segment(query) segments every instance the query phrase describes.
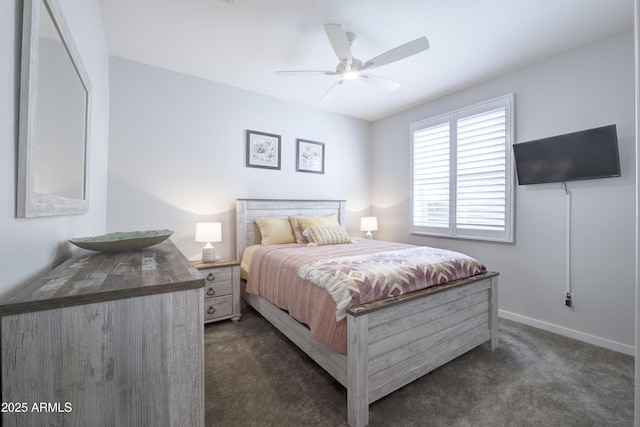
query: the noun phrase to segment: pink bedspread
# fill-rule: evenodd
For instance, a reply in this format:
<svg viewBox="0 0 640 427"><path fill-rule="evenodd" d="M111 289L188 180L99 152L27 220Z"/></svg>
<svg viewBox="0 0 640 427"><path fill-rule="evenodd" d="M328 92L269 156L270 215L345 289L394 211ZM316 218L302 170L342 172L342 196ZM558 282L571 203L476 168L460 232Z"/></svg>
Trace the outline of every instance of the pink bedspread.
<svg viewBox="0 0 640 427"><path fill-rule="evenodd" d="M312 337L346 355L346 308L352 306L425 288L434 285L483 273L487 269L474 259L460 253L425 247L363 239L358 239L356 244L350 244L309 247L296 244L274 245L260 247L254 252L249 269L247 292L261 296L288 312L295 319L309 326ZM310 279L305 281L300 275Z"/></svg>

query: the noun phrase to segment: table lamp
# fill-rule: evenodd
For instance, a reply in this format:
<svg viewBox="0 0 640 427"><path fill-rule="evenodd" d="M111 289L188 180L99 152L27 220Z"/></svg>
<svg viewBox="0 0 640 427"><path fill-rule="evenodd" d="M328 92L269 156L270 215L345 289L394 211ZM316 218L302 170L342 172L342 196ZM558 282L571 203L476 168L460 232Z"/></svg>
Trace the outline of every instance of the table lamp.
<svg viewBox="0 0 640 427"><path fill-rule="evenodd" d="M196 230L195 241L197 242L206 243L202 252L202 263L211 263L215 261L215 249L211 243L214 242L222 242L221 223L217 222L207 222L205 223L196 223Z"/></svg>
<svg viewBox="0 0 640 427"><path fill-rule="evenodd" d="M372 231L378 231L377 217L362 217L361 220L361 231L366 231L366 233L365 237L369 239L373 239L373 236Z"/></svg>

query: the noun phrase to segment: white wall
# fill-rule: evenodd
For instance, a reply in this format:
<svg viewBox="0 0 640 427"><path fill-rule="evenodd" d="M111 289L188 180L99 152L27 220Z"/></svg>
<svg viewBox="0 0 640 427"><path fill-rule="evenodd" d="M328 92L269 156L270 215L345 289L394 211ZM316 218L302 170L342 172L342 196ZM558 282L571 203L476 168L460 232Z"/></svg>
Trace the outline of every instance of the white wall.
<svg viewBox="0 0 640 427"><path fill-rule="evenodd" d="M22 1L0 1L0 60L0 154L0 269L2 276L0 283L0 297L11 294L69 257L74 250L66 240L72 237L100 234L106 230L106 211L109 84L108 79L108 53L97 0L59 0L61 7L89 75L93 87L91 133L90 186L89 191L90 205L88 214L46 218L16 219L16 175L18 135L22 16Z"/></svg>
<svg viewBox="0 0 640 427"><path fill-rule="evenodd" d="M372 214L379 216L379 238L448 248L469 253L486 263L489 268L500 272L500 307L501 315L631 354L634 346L635 196L634 39L631 31L535 64L376 122L373 127ZM572 269L575 310L564 307L563 294L565 286L565 196L558 183L516 187L516 240L514 244L500 244L410 235L408 230L410 177L409 170L409 123L493 98L511 92L515 93L515 143L615 123L618 131L622 177L568 183L573 196L572 213Z"/></svg>
<svg viewBox="0 0 640 427"><path fill-rule="evenodd" d="M235 198L321 198L344 199L348 201L348 228L358 234L360 212L369 207L369 162L371 126L368 122L318 110L232 87L118 58L111 57L111 114L109 156L108 228L110 232L167 228L175 231L172 240L188 258L199 258L203 244L193 242L197 221L221 221L223 225L223 242L214 245L219 256L232 256L235 252ZM281 135L282 157L281 170L269 170L245 167L245 129ZM326 143L325 175L295 172L295 141L296 137Z"/></svg>

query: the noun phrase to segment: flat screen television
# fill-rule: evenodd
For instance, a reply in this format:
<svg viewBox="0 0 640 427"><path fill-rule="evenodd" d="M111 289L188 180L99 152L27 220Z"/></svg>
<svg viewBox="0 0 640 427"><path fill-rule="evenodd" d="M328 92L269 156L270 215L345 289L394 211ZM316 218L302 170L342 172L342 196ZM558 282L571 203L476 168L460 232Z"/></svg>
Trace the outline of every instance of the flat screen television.
<svg viewBox="0 0 640 427"><path fill-rule="evenodd" d="M533 184L613 177L621 176L617 139L616 124L602 127L526 142L513 145L514 155L519 185Z"/></svg>

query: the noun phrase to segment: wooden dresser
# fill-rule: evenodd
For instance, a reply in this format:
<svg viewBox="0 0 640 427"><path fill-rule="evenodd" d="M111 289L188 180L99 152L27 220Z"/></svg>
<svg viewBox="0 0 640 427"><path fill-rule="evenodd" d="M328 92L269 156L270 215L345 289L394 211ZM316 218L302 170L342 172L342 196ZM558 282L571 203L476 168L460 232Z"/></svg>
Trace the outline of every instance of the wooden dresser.
<svg viewBox="0 0 640 427"><path fill-rule="evenodd" d="M142 250L112 254L84 251L25 288L11 298L0 303L2 390L2 424L14 426L54 425L95 426L204 426L204 389L203 278L169 240Z"/></svg>

